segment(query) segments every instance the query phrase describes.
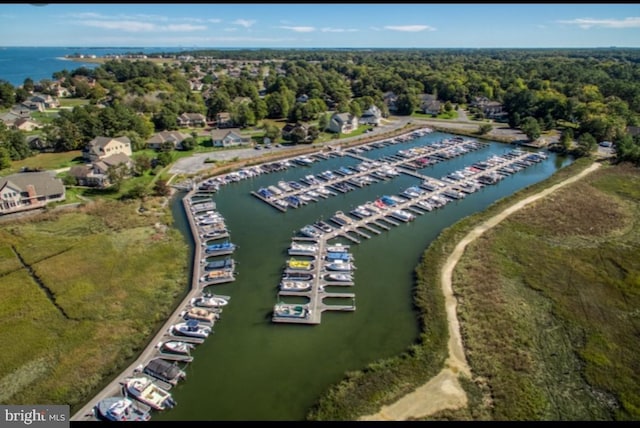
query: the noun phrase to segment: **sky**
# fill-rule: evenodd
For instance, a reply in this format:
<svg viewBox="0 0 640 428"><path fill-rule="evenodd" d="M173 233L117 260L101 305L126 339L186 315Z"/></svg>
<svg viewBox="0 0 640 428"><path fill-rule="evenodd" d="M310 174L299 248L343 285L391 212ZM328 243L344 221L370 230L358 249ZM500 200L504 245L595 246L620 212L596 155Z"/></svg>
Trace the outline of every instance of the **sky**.
<svg viewBox="0 0 640 428"><path fill-rule="evenodd" d="M640 47L640 4L566 4L416 3L349 3L345 4L313 3L223 3L117 4L99 3L35 4L19 3L15 4L0 4L0 46L121 47L242 48L523 48Z"/></svg>

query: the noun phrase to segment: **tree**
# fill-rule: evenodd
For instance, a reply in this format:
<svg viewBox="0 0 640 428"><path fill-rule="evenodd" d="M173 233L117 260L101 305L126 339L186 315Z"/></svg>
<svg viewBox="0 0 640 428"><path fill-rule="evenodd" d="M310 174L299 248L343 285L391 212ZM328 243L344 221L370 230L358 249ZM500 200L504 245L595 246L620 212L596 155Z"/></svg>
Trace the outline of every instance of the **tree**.
<svg viewBox="0 0 640 428"><path fill-rule="evenodd" d="M189 151L194 149L196 145L196 139L193 137L189 137L182 141L181 146L182 146L182 150Z"/></svg>
<svg viewBox="0 0 640 428"><path fill-rule="evenodd" d="M480 135L484 135L489 133L493 128L492 124L486 123L481 125L480 124L478 132Z"/></svg>
<svg viewBox="0 0 640 428"><path fill-rule="evenodd" d="M264 136L265 138L269 138L270 141L274 142L278 140L281 136L281 130L276 125L270 124L268 124L264 126L265 133Z"/></svg>
<svg viewBox="0 0 640 428"><path fill-rule="evenodd" d="M309 127L307 131L307 139L309 142L313 142L317 139L319 135L319 131L317 127L312 125L312 126Z"/></svg>
<svg viewBox="0 0 640 428"><path fill-rule="evenodd" d="M124 178L127 173L127 166L124 164L120 164L116 165L112 165L108 167L107 172L107 176L109 181L113 186L117 190L119 190L121 185Z"/></svg>
<svg viewBox="0 0 640 428"><path fill-rule="evenodd" d="M559 141L560 143L563 147L565 151L571 150L571 146L574 138L574 133L572 128L565 128L561 134Z"/></svg>
<svg viewBox="0 0 640 428"><path fill-rule="evenodd" d="M34 90L34 80L29 77L28 77L24 79L22 87L23 87L23 89L29 93L32 93Z"/></svg>
<svg viewBox="0 0 640 428"><path fill-rule="evenodd" d="M302 127L298 126L293 129L290 135L291 135L291 141L295 144L297 144L305 141L307 136L307 133Z"/></svg>
<svg viewBox="0 0 640 428"><path fill-rule="evenodd" d="M11 158L8 151L5 147L0 147L0 170L5 169L11 167Z"/></svg>
<svg viewBox="0 0 640 428"><path fill-rule="evenodd" d="M158 165L165 166L166 166L170 165L173 160L173 157L171 152L161 152L160 154L159 152L157 159Z"/></svg>
<svg viewBox="0 0 640 428"><path fill-rule="evenodd" d="M578 154L584 156L588 155L597 149L598 144L596 139L592 135L588 133L583 133L578 139Z"/></svg>
<svg viewBox="0 0 640 428"><path fill-rule="evenodd" d="M535 118L528 116L523 119L520 125L522 132L526 134L529 139L533 141L540 137L541 133L539 122Z"/></svg>
<svg viewBox="0 0 640 428"><path fill-rule="evenodd" d="M329 115L328 113L320 115L320 116L318 120L318 128L323 131L327 129L330 120Z"/></svg>
<svg viewBox="0 0 640 428"><path fill-rule="evenodd" d="M171 193L171 189L168 185L166 180L158 179L155 183L153 189L155 195L158 196L169 196Z"/></svg>
<svg viewBox="0 0 640 428"><path fill-rule="evenodd" d="M178 130L177 118L175 113L169 109L164 108L153 116L152 121L154 125L156 131L173 130Z"/></svg>
<svg viewBox="0 0 640 428"><path fill-rule="evenodd" d="M134 159L134 170L137 175L142 175L147 171L151 169L152 161L151 157L145 153L141 153L136 157Z"/></svg>

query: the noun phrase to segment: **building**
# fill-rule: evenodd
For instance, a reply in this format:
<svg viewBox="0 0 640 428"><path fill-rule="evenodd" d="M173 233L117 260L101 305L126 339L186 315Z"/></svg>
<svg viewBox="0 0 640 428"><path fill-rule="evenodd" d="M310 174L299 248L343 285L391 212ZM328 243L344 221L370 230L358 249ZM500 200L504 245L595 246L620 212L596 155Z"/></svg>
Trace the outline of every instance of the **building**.
<svg viewBox="0 0 640 428"><path fill-rule="evenodd" d="M212 140L213 147L226 147L237 146L243 144L249 144L251 140L250 137L245 137L240 134L238 130L220 130L216 129L211 132Z"/></svg>
<svg viewBox="0 0 640 428"><path fill-rule="evenodd" d="M379 126L382 116L381 110L376 106L372 105L363 113L359 120L359 124L368 125Z"/></svg>
<svg viewBox="0 0 640 428"><path fill-rule="evenodd" d="M178 131L163 131L158 133L157 133L148 139L146 143L148 148L158 150L162 148L164 144L168 143L172 144L174 149L182 149L182 142L190 136L185 134Z"/></svg>
<svg viewBox="0 0 640 428"><path fill-rule="evenodd" d="M46 172L28 172L15 174L0 178L0 214L6 214L45 207L48 203L65 200L65 188L61 180L55 177L55 172L44 171Z"/></svg>
<svg viewBox="0 0 640 428"><path fill-rule="evenodd" d="M219 112L216 116L216 126L220 129L233 127L233 121L229 112Z"/></svg>
<svg viewBox="0 0 640 428"><path fill-rule="evenodd" d="M69 175L75 178L77 185L92 187L107 187L112 184L109 177L109 168L121 168L122 178L129 176L134 165L130 157L122 153L117 153L90 164L72 166L69 171Z"/></svg>
<svg viewBox="0 0 640 428"><path fill-rule="evenodd" d="M206 125L206 119L204 115L199 113L182 113L177 119L178 125L182 127L201 127Z"/></svg>
<svg viewBox="0 0 640 428"><path fill-rule="evenodd" d="M336 133L347 134L357 129L358 125L358 120L355 116L350 113L334 113L331 118L328 125L327 129L332 132Z"/></svg>
<svg viewBox="0 0 640 428"><path fill-rule="evenodd" d="M125 136L116 138L106 137L97 137L88 143L83 152L83 158L88 161L93 162L115 154L122 153L128 156L132 155L131 143L129 138Z"/></svg>

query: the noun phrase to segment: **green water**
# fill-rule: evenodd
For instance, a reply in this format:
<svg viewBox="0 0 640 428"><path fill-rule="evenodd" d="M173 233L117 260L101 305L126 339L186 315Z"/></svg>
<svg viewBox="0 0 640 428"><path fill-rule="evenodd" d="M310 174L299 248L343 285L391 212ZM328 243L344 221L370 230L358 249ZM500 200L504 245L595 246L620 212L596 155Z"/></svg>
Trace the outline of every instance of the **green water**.
<svg viewBox="0 0 640 428"><path fill-rule="evenodd" d="M287 256L286 250L295 231L304 225L322 218L327 219L338 210L347 212L360 204L386 194L397 194L411 185L419 185L419 179L405 175L283 213L252 196L250 192L283 180L292 180L341 166L359 164L358 160L347 157L318 162L309 167L296 167L282 172L264 175L225 186L214 196L218 209L224 216L231 233L230 240L239 246L234 255L238 274L236 282L209 287L212 291L232 297L210 337L193 352L194 360L187 368L187 379L172 390L178 405L173 409L153 416L153 420L303 420L308 410L327 387L343 378L345 372L362 368L373 361L400 353L416 340L419 332L412 303L413 272L424 250L443 228L530 184L543 180L571 161L550 153L548 159L440 209L417 217L414 222L402 224L351 247L356 266L355 287L342 287L343 292L355 292L357 309L353 312L324 311L320 325L273 324L270 315L277 299L277 288ZM423 174L437 178L495 154L503 154L514 147L492 142L488 147L421 170ZM451 136L443 133L433 133L410 142L365 152L360 155L375 159L408 147L419 146ZM185 226L181 205L174 202L177 226L184 230ZM286 302L301 303L307 300L286 298ZM351 303L334 299L333 303Z"/></svg>

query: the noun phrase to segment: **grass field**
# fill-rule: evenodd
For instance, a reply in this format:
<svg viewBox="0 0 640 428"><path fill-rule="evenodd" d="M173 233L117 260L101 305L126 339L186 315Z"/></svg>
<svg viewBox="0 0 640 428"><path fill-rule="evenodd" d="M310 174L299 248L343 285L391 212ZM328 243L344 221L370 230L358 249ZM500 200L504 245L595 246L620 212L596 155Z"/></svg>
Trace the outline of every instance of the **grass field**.
<svg viewBox="0 0 640 428"><path fill-rule="evenodd" d="M50 169L58 169L72 166L73 165L83 163L81 150L56 153L41 153L31 157L18 161L13 161L11 167L0 171L0 175L6 175L18 172L24 167L35 169L40 168L49 170Z"/></svg>
<svg viewBox="0 0 640 428"><path fill-rule="evenodd" d="M467 392L469 404L465 409L432 415L428 420L638 420L640 405L638 360L634 352L640 348L638 304L640 285L640 171L627 165L607 168L540 201L514 215L470 245L454 273L454 289L459 301L458 311L467 358L471 366L473 379L462 378L461 383ZM582 158L548 179L495 203L485 211L466 218L444 230L425 252L421 263L416 269L415 303L420 312L421 339L401 356L372 364L363 370L349 374L322 397L306 417L312 420L355 420L360 416L374 413L426 382L443 367L448 337L445 312L439 279L441 267L455 245L475 226L517 201L551 186L585 168L590 161Z"/></svg>
<svg viewBox="0 0 640 428"><path fill-rule="evenodd" d="M0 286L4 292L0 306L0 341L10 347L0 357L0 402L4 404L35 403L68 403L73 407L82 404L145 345L146 340L169 314L187 287L187 249L182 236L170 227L166 232L154 226L172 219L169 214L160 212L141 215L137 213L138 203L98 201L69 214L49 213L20 222L5 223L0 231Z"/></svg>

